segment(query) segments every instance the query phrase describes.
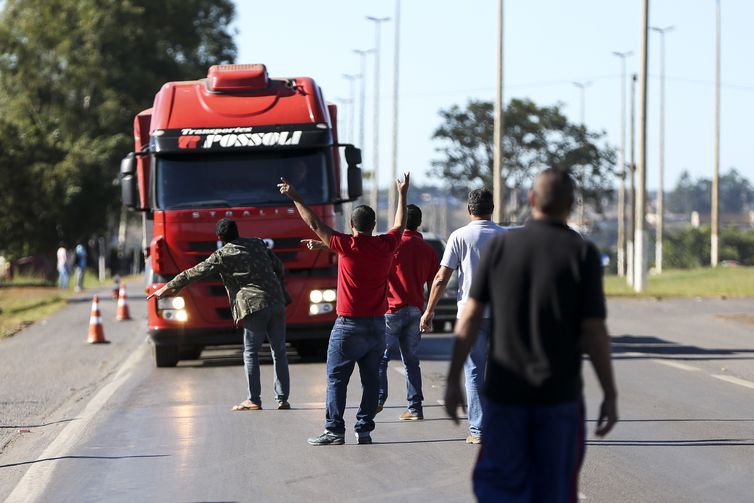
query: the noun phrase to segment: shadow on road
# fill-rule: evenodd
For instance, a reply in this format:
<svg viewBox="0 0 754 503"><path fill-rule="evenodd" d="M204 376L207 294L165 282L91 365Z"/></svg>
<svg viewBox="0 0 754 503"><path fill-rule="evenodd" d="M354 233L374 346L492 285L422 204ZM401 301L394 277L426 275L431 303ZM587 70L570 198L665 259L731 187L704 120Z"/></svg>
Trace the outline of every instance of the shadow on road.
<svg viewBox="0 0 754 503"><path fill-rule="evenodd" d="M633 359L652 358L685 360L750 359L754 358L754 350L746 348L703 348L696 346L685 345L653 336L622 335L611 337L613 359Z"/></svg>
<svg viewBox="0 0 754 503"><path fill-rule="evenodd" d="M594 446L617 446L640 447L655 447L659 446L672 447L695 447L718 446L754 446L754 440L750 439L699 439L697 440L591 440L587 441L587 445Z"/></svg>
<svg viewBox="0 0 754 503"><path fill-rule="evenodd" d="M31 461L0 465L0 468L6 468L27 465L49 461L55 461L67 459L92 459L115 460L137 458L151 458L170 457L166 454L161 454L157 455L141 455L119 456L79 456L73 455L39 459Z"/></svg>
<svg viewBox="0 0 754 503"><path fill-rule="evenodd" d="M0 425L0 429L10 429L19 428L21 429L26 428L30 429L33 428L37 428L49 426L56 424L65 423L77 420L80 418L71 418L69 419L65 419L41 424L31 425Z"/></svg>

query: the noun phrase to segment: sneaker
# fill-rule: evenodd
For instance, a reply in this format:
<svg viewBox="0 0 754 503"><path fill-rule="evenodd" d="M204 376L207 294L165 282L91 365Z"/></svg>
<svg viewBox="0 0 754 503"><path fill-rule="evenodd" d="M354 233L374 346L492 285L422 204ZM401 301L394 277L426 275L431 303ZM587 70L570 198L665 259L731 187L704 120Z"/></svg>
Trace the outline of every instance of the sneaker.
<svg viewBox="0 0 754 503"><path fill-rule="evenodd" d="M369 432L364 432L362 433L356 432L357 443L360 445L365 445L372 444L372 439Z"/></svg>
<svg viewBox="0 0 754 503"><path fill-rule="evenodd" d="M278 403L278 407L276 407L280 410L289 410L291 407L288 401L279 401Z"/></svg>
<svg viewBox="0 0 754 503"><path fill-rule="evenodd" d="M377 414L383 411L383 403L378 403L375 414Z"/></svg>
<svg viewBox="0 0 754 503"><path fill-rule="evenodd" d="M477 435L471 434L466 438L466 443L469 444L481 444L481 437Z"/></svg>
<svg viewBox="0 0 754 503"><path fill-rule="evenodd" d="M408 410L399 416L399 420L404 421L412 421L423 420L423 414L409 410Z"/></svg>
<svg viewBox="0 0 754 503"><path fill-rule="evenodd" d="M317 437L313 437L308 439L308 443L315 446L326 445L343 445L345 442L344 436L335 434L329 431L325 430L321 435Z"/></svg>

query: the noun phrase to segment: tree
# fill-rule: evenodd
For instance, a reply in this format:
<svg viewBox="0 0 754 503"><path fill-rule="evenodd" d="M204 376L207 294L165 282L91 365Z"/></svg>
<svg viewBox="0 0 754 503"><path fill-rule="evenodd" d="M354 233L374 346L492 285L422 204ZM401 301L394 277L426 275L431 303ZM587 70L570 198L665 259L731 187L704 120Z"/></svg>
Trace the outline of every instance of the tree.
<svg viewBox="0 0 754 503"><path fill-rule="evenodd" d="M151 106L156 91L166 81L202 78L209 65L234 61L236 50L228 27L235 14L232 0L127 0L112 2L93 0L7 0L0 14L0 105L4 113L0 129L0 146L13 145L0 151L0 199L3 206L0 228L11 232L0 234L0 252L13 256L52 250L61 237L73 242L104 230L108 217L120 206L115 184L119 159L132 148L131 129L134 114ZM33 212L22 212L20 208L33 202Z"/></svg>
<svg viewBox="0 0 754 503"><path fill-rule="evenodd" d="M615 160L614 150L608 146L597 144L606 134L587 131L583 126L570 123L560 110L560 105L540 107L530 100L512 99L505 111L505 128L503 141L504 167L502 175L503 181L507 187L516 188L527 186L535 174L542 169L549 167L570 170L583 188L585 200L601 211L603 197L610 194ZM465 109L455 105L439 112L443 122L435 131L432 137L441 143L437 150L443 158L433 161L433 173L448 181L463 180L469 185L482 185L492 188L492 181L494 108L491 102L470 100ZM460 187L449 182L456 192L466 192L466 184ZM580 177L582 165L586 176Z"/></svg>
<svg viewBox="0 0 754 503"><path fill-rule="evenodd" d="M694 211L709 215L711 207L711 180L707 178L699 178L695 181L685 169L680 175L675 187L668 195L668 210L673 213L688 214ZM742 176L734 167L719 177L719 200L721 213L740 213L751 209L754 204L754 188L749 180Z"/></svg>

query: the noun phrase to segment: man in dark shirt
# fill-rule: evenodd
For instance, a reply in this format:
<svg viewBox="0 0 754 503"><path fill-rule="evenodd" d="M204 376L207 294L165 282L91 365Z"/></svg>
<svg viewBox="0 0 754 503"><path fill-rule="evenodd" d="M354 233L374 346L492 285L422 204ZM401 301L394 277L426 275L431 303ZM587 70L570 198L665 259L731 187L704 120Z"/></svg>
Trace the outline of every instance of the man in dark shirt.
<svg viewBox="0 0 754 503"><path fill-rule="evenodd" d="M264 340L268 337L272 353L275 378L274 387L279 409L291 409L288 402L289 390L289 373L285 337L285 296L283 284L283 264L260 238L240 238L236 222L230 219L221 219L216 226L216 233L223 246L211 254L206 260L183 272L147 298L173 294L192 282L218 273L222 279L229 296L232 315L236 323L242 320L244 329L244 359L248 388L248 398L231 409L237 411L262 410L259 360L259 351Z"/></svg>
<svg viewBox="0 0 754 503"><path fill-rule="evenodd" d="M578 475L585 447L585 440L581 369L581 352L588 353L604 394L596 430L598 436L607 435L617 420L616 390L614 384L608 337L605 323L606 311L599 254L596 247L566 225L574 200L574 182L566 172L550 169L539 174L529 195L533 218L525 226L495 238L486 249L474 278L469 299L456 330L457 336L448 378L445 402L448 413L456 420L457 406L463 403L459 380L464 359L474 341L485 305L490 303L494 328L485 386L488 403L483 431L484 444L474 471L474 491L479 501L525 501L564 502L577 500Z"/></svg>
<svg viewBox="0 0 754 503"><path fill-rule="evenodd" d="M419 207L412 204L407 207L407 228L403 233L400 244L393 258L393 263L388 280L388 310L385 316L386 328L385 350L380 363L380 388L378 412L380 412L388 396L387 368L392 351L398 346L405 369L408 409L399 416L399 420L423 420L423 403L421 372L418 351L421 340L420 320L424 307L424 287L430 288L438 267L437 255L433 248L425 242L418 230L422 220L422 214Z"/></svg>
<svg viewBox="0 0 754 503"><path fill-rule="evenodd" d="M351 216L352 236L337 232L324 223L312 209L306 205L293 186L283 178L278 186L279 191L292 199L301 217L322 242L338 253L337 317L329 339L327 358L327 381L325 430L320 436L307 439L310 445L344 445L345 428L344 415L346 403L347 385L357 362L362 384L362 399L356 417L355 431L359 444L372 444L370 432L375 428L374 417L377 411L379 386L378 365L385 345L385 313L387 309L387 279L393 257L406 223L406 196L409 186L409 175L405 174L403 180L397 180L398 202L393 228L384 235L372 236L376 221L374 210L364 205L355 208ZM308 241L308 246L313 248L315 242Z"/></svg>

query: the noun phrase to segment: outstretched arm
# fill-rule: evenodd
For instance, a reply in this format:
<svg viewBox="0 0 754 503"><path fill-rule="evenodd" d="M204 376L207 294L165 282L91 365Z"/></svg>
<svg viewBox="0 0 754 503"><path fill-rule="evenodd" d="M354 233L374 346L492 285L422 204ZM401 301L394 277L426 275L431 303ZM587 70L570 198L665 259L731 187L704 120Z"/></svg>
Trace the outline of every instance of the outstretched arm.
<svg viewBox="0 0 754 503"><path fill-rule="evenodd" d="M305 204L303 200L296 190L288 181L281 177L281 182L277 186L281 193L289 197L293 202L301 217L311 230L312 229L322 242L329 244L331 235L333 234L334 230L323 222L313 210Z"/></svg>
<svg viewBox="0 0 754 503"><path fill-rule="evenodd" d="M409 186L410 173L404 173L404 177L403 180L396 180L396 189L398 193L398 201L394 223L392 229L401 232L405 229L407 218L407 205L406 198Z"/></svg>
<svg viewBox="0 0 754 503"><path fill-rule="evenodd" d="M216 273L220 270L220 261L215 252L204 261L191 268L180 273L172 280L148 296L147 300L153 297L160 298L164 296L175 294L190 283Z"/></svg>

